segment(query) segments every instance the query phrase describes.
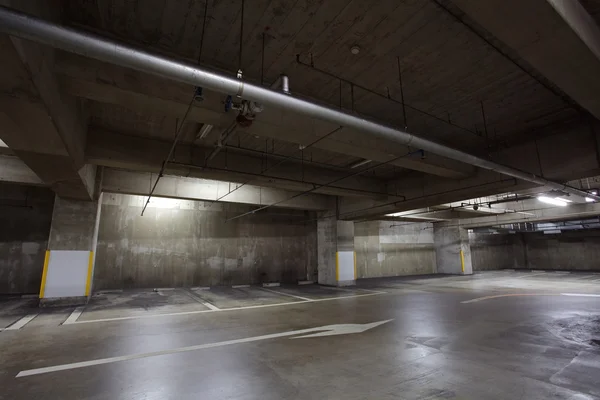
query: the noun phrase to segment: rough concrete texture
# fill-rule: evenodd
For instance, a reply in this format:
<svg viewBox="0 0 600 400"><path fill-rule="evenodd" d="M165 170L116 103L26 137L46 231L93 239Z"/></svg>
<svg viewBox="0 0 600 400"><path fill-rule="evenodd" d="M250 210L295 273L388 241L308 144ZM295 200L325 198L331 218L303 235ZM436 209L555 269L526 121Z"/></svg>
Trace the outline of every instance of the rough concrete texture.
<svg viewBox="0 0 600 400"><path fill-rule="evenodd" d="M186 400L300 400L307 399L366 400L597 400L600 396L600 351L596 343L600 338L599 298L562 296L561 292L588 294L599 293L591 274L529 274L501 271L468 276L434 277L427 279L390 278L368 281L356 291L325 288L327 298L339 292L339 298L326 301L298 301L287 296L267 300L265 291L253 287L245 293L230 290L212 294L212 289L192 295L217 300L216 307L253 307L249 309L210 311L182 290L160 291L126 291L118 295L94 296L75 324L62 325L74 308L45 310L20 330L0 332L0 395L3 399ZM0 328L36 310L32 304L0 301ZM294 294L314 300L320 300L318 285L295 286ZM14 378L21 371L58 366L70 369ZM271 301L288 303L278 307L254 308ZM348 333L347 328L361 328L357 333L325 336L329 333ZM90 366L84 363L114 357L103 364ZM192 314L173 316L159 315L178 312ZM122 318L126 320L98 321L104 318ZM387 292L366 293L361 288ZM298 336L317 333L312 338Z"/></svg>
<svg viewBox="0 0 600 400"><path fill-rule="evenodd" d="M436 272L447 274L472 274L472 269L471 254L468 234L468 230L452 224L436 223L433 228L436 257Z"/></svg>
<svg viewBox="0 0 600 400"><path fill-rule="evenodd" d="M52 221L48 243L49 250L93 250L95 243L95 230L98 208L98 201L92 201L72 200L61 198L56 195L52 217Z"/></svg>
<svg viewBox="0 0 600 400"><path fill-rule="evenodd" d="M46 188L22 186L0 183L0 294L29 294L38 293L40 286L44 260L51 220L54 197L54 193Z"/></svg>
<svg viewBox="0 0 600 400"><path fill-rule="evenodd" d="M523 234L491 234L470 232L469 237L471 251L473 271L477 271L507 269L526 268L525 251L523 244Z"/></svg>
<svg viewBox="0 0 600 400"><path fill-rule="evenodd" d="M310 213L288 210L271 210L225 222L227 218L249 211L252 207L233 204L216 204L194 201L154 198L142 217L140 212L147 197L126 195L104 194L102 204L94 278L94 290L133 288L172 287L253 284L267 282L294 282L314 276L314 268L316 264L316 231L314 222L307 222L311 217Z"/></svg>
<svg viewBox="0 0 600 400"><path fill-rule="evenodd" d="M597 262L600 257L600 230L585 230L581 231L571 231L550 235L539 232L533 232L513 234L493 234L473 233L469 234L470 241L473 258L473 269L478 271L495 269L512 268L518 269L563 270L597 271L600 267Z"/></svg>
<svg viewBox="0 0 600 400"><path fill-rule="evenodd" d="M526 246L527 268L533 269L554 270L600 270L600 265L598 261L600 258L600 230L586 230L582 231L572 231L554 235L546 235L542 233L528 233L524 235Z"/></svg>
<svg viewBox="0 0 600 400"><path fill-rule="evenodd" d="M388 221L368 221L355 224L355 244L357 271L358 278L367 278L393 276L431 274L435 272L436 260L434 245L432 223L396 223Z"/></svg>
<svg viewBox="0 0 600 400"><path fill-rule="evenodd" d="M334 218L324 218L317 221L318 260L318 283L326 285L336 285L337 283L335 265L336 267L337 235L337 220Z"/></svg>

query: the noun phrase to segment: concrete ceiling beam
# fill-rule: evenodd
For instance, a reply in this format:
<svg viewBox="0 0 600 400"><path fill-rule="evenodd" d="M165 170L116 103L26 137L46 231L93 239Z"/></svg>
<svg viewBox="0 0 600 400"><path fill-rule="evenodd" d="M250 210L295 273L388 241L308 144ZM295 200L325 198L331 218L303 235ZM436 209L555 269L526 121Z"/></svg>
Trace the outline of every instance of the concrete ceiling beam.
<svg viewBox="0 0 600 400"><path fill-rule="evenodd" d="M204 179L169 176L163 176L155 189L154 196L174 198L190 200L217 201L229 203L235 203L256 205L260 206L272 204L291 197L298 192L248 185L236 189L241 184ZM139 195L147 195L149 190L148 184L156 180L157 174L153 173L127 171L104 168L102 175L102 192L121 193ZM328 196L316 194L309 194L278 204L277 207L317 211L329 209L334 206L334 198Z"/></svg>
<svg viewBox="0 0 600 400"><path fill-rule="evenodd" d="M296 191L306 191L347 175L343 172L310 166L302 166L289 162L273 167L280 160L269 160L235 152L230 149L221 152L205 165L206 156L211 152L213 148L203 148L186 144L177 145L175 153L166 170L169 174L243 183L267 187L273 187ZM86 153L86 162L101 166L151 172L158 172L169 147L169 142L119 134L96 128L90 128ZM329 195L353 196L382 199L390 197L384 182L360 176L356 176L340 181L331 186L317 189L313 192Z"/></svg>
<svg viewBox="0 0 600 400"><path fill-rule="evenodd" d="M508 178L491 171L480 170L474 177L457 181L447 180L431 176L415 176L388 182L391 191L405 197L404 201L353 200L343 199L340 207L342 219L381 218L387 214L464 201L475 198L509 192L513 193L534 188L537 193L544 188L530 183ZM525 171L533 172L556 181L565 182L580 178L600 175L600 166L596 149L596 139L595 134L586 123L569 125L564 131L490 154L490 158L503 164Z"/></svg>
<svg viewBox="0 0 600 400"><path fill-rule="evenodd" d="M43 181L20 159L18 157L5 155L0 155L0 181L6 182L39 185L43 185Z"/></svg>
<svg viewBox="0 0 600 400"><path fill-rule="evenodd" d="M548 206L536 200L528 200L514 204L515 212L475 218L461 219L459 223L463 228L490 227L488 226L526 222L540 222L553 221L594 217L600 215L600 203L570 204L564 207L560 207Z"/></svg>
<svg viewBox="0 0 600 400"><path fill-rule="evenodd" d="M597 118L600 118L600 73L600 31L592 18L577 0L534 0L512 2L508 7L505 0L451 0L471 20L512 49L520 57L573 100Z"/></svg>
<svg viewBox="0 0 600 400"><path fill-rule="evenodd" d="M84 167L84 152L86 133L86 124L80 113L80 106L76 98L63 92L53 72L55 50L48 47L17 38L1 35L0 42L3 69L0 78L0 136L7 146L33 170L43 182L49 185L59 196L82 199L92 199L93 181L89 182L88 175L89 167ZM2 0L0 4L10 6L49 19L57 19L56 9L41 1L22 2Z"/></svg>
<svg viewBox="0 0 600 400"><path fill-rule="evenodd" d="M63 75L61 81L65 89L72 95L99 102L117 105L139 112L148 112L180 117L184 114L193 89L187 85L132 71L125 68L70 54L60 52L57 60L59 72ZM266 108L246 131L252 135L306 145L339 127L328 122L306 118L287 110L271 108ZM412 150L396 143L373 139L360 132L345 128L314 145L315 148L341 154L383 162L408 153ZM473 175L474 167L431 154L426 154L425 158L418 157L405 157L390 163L397 166L439 176L456 179ZM205 90L204 101L195 104L188 118L199 123L206 123L224 128L231 122L233 115L223 113L223 95Z"/></svg>

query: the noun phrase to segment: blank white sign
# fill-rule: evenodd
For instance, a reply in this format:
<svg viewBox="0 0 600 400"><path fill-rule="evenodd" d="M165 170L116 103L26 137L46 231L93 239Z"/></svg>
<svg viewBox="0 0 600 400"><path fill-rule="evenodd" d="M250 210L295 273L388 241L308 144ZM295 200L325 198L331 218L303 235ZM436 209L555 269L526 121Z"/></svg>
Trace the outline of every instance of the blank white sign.
<svg viewBox="0 0 600 400"><path fill-rule="evenodd" d="M46 282L44 292L44 298L85 296L85 292L90 251L51 250L47 269Z"/></svg>

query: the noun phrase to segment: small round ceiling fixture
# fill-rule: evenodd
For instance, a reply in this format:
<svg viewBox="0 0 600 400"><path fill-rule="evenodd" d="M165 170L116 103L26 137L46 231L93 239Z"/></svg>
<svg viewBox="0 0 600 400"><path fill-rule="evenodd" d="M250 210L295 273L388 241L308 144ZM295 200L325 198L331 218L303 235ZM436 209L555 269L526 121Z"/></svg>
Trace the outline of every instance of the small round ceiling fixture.
<svg viewBox="0 0 600 400"><path fill-rule="evenodd" d="M360 47L356 45L352 46L350 50L353 55L356 55L360 53Z"/></svg>

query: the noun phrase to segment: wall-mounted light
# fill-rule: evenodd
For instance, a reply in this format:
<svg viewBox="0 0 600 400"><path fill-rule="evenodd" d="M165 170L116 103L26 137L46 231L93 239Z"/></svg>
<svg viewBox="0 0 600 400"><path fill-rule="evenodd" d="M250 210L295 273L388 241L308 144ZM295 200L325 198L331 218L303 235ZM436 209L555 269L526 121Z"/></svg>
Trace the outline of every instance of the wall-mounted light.
<svg viewBox="0 0 600 400"><path fill-rule="evenodd" d="M536 198L543 203L554 205L557 206L563 206L561 207L567 206L568 202L562 199L549 197L547 196L540 196Z"/></svg>

